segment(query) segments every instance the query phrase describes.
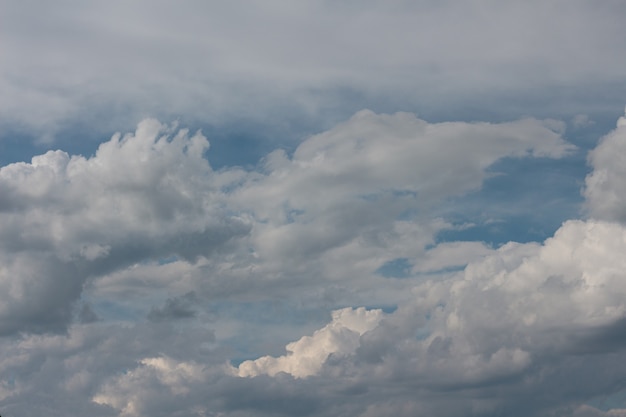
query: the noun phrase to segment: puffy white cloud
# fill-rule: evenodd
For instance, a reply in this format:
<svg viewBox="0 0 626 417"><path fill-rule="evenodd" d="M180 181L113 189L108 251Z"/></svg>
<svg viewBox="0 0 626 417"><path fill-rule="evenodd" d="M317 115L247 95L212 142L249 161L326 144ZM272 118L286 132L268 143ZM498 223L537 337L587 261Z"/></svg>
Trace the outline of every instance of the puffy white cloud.
<svg viewBox="0 0 626 417"><path fill-rule="evenodd" d="M52 151L33 158L31 163L15 163L0 168L0 288L0 332L62 330L71 317L71 307L87 281L147 259L156 259L174 255L192 262L202 256L209 256L233 238L247 234L250 228L246 222L225 209L221 189L229 182L212 171L203 155L210 144L200 133L190 136L185 129L177 131L150 119L140 123L135 134L116 135L109 141L102 144L93 157L71 156L61 151Z"/></svg>
<svg viewBox="0 0 626 417"><path fill-rule="evenodd" d="M574 147L563 140L552 122L529 119L505 123L429 123L409 113L389 115L363 111L333 129L305 140L290 157L281 150L268 154L258 172L221 171L214 181L228 182L223 194L215 197L231 210L249 218L253 225L250 236L237 247L229 247L229 252L194 265L179 261L165 265L137 265L99 279L93 287L97 293L124 297L124 293L143 291L150 286L167 289L175 295L195 290L200 295L214 299L239 295L245 298L265 298L269 287L274 297L318 298L315 302L329 308L366 303L391 304L412 285L407 281L390 283L375 273L383 264L398 258L411 259L416 265L415 272L463 265L490 250L481 244L458 244L452 263L443 254L442 247L426 252L426 247L434 244L434 236L440 231L454 226L439 218L437 210L445 200L477 189L488 175L487 170L495 162L506 157L538 157L561 158L573 151ZM377 288L384 283L385 290Z"/></svg>
<svg viewBox="0 0 626 417"><path fill-rule="evenodd" d="M315 379L321 385L332 381L336 389L366 391L378 387L383 390L352 410L348 415L378 415L385 410L403 415L439 410L442 415L454 416L465 415L470 408L473 415L491 415L499 412L508 415L541 415L548 410L556 410L563 415L594 415L589 407L577 408L581 403L619 388L624 369L623 337L626 287L624 252L626 248L626 229L615 223L595 221L568 221L553 236L542 244L507 244L445 280L433 280L414 287L412 299L401 304L397 311L380 317L348 348L341 348L338 340L328 337L339 322L336 317L328 326L286 347L290 354L278 358L266 357L242 363L238 370L239 376L272 375L282 371ZM349 334L342 339L349 340L357 335ZM328 355L328 351L338 351L338 355Z"/></svg>
<svg viewBox="0 0 626 417"><path fill-rule="evenodd" d="M382 310L367 310L362 307L357 309L347 308L332 312L332 321L323 328L318 330L311 336L305 336L299 340L286 345L287 355L276 358L267 356L251 361L243 361L235 371L238 376L247 377L265 374L272 376L280 372L285 372L299 378L316 374L330 355L341 356L352 354L359 345L360 336L377 326L383 315Z"/></svg>

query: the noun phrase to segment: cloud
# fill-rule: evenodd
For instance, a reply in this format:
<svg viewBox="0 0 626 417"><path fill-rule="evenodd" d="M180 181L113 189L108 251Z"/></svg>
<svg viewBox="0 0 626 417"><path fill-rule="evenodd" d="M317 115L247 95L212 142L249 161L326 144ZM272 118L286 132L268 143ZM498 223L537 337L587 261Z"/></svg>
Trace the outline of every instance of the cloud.
<svg viewBox="0 0 626 417"><path fill-rule="evenodd" d="M588 160L594 170L586 177L584 193L589 214L593 217L622 223L626 222L626 203L625 199L626 187L623 180L626 176L626 166L624 158L626 151L626 117L620 117L617 123L617 128L601 139L597 147L589 153Z"/></svg>
<svg viewBox="0 0 626 417"><path fill-rule="evenodd" d="M192 318L196 316L196 312L193 305L197 302L197 297L193 291L178 297L168 298L163 306L163 307L153 307L148 315L148 319L154 321L172 320L179 319Z"/></svg>
<svg viewBox="0 0 626 417"><path fill-rule="evenodd" d="M407 289L410 283L389 286L389 292L364 290L380 285L384 279L375 272L385 263L397 258L419 260L421 268L461 266L488 250L479 244L460 244L453 266L434 250L425 255L426 247L434 244L434 237L440 231L453 226L439 217L437 210L446 200L476 190L489 175L487 171L492 164L503 158L564 158L575 149L553 130L553 123L531 119L499 124L479 123L429 123L409 113L389 115L363 111L329 131L307 138L290 156L280 150L270 153L255 171L225 170L215 174L215 179L226 183L215 196L229 210L250 222L252 230L247 238L207 261L200 259L193 266L183 259L163 265L145 263L104 276L94 283L93 289L102 296L122 298L154 288L166 289L170 294L194 291L201 297L215 299L242 297L248 300L264 300L271 291L272 296L296 297L299 302L324 305L326 309L363 303L368 297L373 304L395 304L394 298ZM450 149L463 150L461 157Z"/></svg>
<svg viewBox="0 0 626 417"><path fill-rule="evenodd" d="M538 107L569 114L597 112L621 101L626 64L619 40L625 37L623 25L624 6L614 1L597 8L584 1L527 2L503 5L499 2L479 0L460 3L406 2L326 3L308 0L288 7L276 2L231 2L227 5L194 1L174 5L166 1L141 1L135 2L112 1L103 6L62 2L53 6L42 4L36 13L21 1L8 1L3 10L7 20L1 30L5 62L0 73L0 89L5 99L0 106L4 129L25 130L48 140L67 127L90 126L101 134L121 128L129 128L147 114L167 119L180 116L221 125L254 120L275 129L277 125L306 125L308 130L329 126L361 108L372 107L379 111L409 110L448 113L452 109L468 113L470 108L513 116L536 113Z"/></svg>
<svg viewBox="0 0 626 417"><path fill-rule="evenodd" d="M625 118L589 153L582 219L571 218L572 191L558 188L584 178L579 150L564 138L588 146L588 136L604 128L626 95L625 2L569 0L506 2L492 0L442 1L240 1L220 2L147 0L95 2L31 2L4 0L0 30L0 260L0 413L4 416L184 417L371 416L528 416L615 417L624 415L626 322L625 283L626 217ZM556 221L548 227L535 221L544 213ZM528 197L522 187L541 181ZM503 229L495 240L487 224ZM524 243L543 227L539 241ZM42 151L51 144L64 150Z"/></svg>
<svg viewBox="0 0 626 417"><path fill-rule="evenodd" d="M203 361L207 367L219 367L220 352L210 352L206 344L214 340L213 333L200 326L194 327L192 333L175 341L169 337L179 330L167 323L138 323L131 325L99 322L72 325L64 335L27 335L17 338L3 338L0 357L0 402L3 414L34 416L46 410L54 415L70 415L77 412L82 415L109 416L118 414L111 408L92 402L92 398L102 390L102 386L108 379L130 374L131 370L145 362L161 368L161 376L167 369L168 362L149 362L146 358L167 358L171 361ZM169 379L163 375L165 385L174 385L177 381L171 379L178 375L187 378L194 377L183 367ZM214 359L217 363L206 364Z"/></svg>
<svg viewBox="0 0 626 417"><path fill-rule="evenodd" d="M603 411L590 406L582 406L575 410L573 416L576 417L620 417L626 415L626 410L622 409L615 409L607 411Z"/></svg>
<svg viewBox="0 0 626 417"><path fill-rule="evenodd" d="M596 397L622 390L625 309L622 254L626 249L626 229L619 223L599 217L567 221L543 243L510 243L494 248L479 242L439 242L439 232L460 227L439 216L449 200L479 189L494 163L505 158L565 158L574 150L553 122L530 119L504 123L429 123L407 113L388 115L365 111L328 131L308 138L291 154L276 150L254 170L228 169L214 172L203 157L208 147L207 139L148 119L132 134L115 136L89 158L53 152L1 168L0 181L2 189L1 240L4 338L0 340L0 405L13 414L28 415L47 402L44 388L54 379L55 412L65 415L77 412L97 416L244 415L273 416L289 415L350 416L435 414L445 416L532 415L596 413L583 404ZM403 278L380 276L380 267L399 258L407 261ZM331 321L312 328L319 313L333 310ZM605 167L599 158L592 175ZM210 324L203 319L216 308Z"/></svg>
<svg viewBox="0 0 626 417"><path fill-rule="evenodd" d="M381 316L359 337L354 333L338 338L338 317L313 335L287 345L288 355L276 358L266 357L241 363L238 375L249 376L283 371L302 377L316 378L320 386L334 381L335 389L346 390L355 385L366 391L380 386L383 392L362 402L368 411L354 412L349 415L374 415L385 410L403 415L438 410L445 416L466 415L468 407L477 415L540 415L547 410L562 409L576 405L621 386L621 376L625 369L618 365L609 372L605 367L624 362L623 318L625 314L623 271L626 266L620 255L626 248L626 230L615 223L592 221L568 221L544 245L508 243L480 261L473 262L451 279L440 281L429 281L414 288L412 299L401 304L396 312ZM337 339L345 341L354 339L349 348L342 347ZM441 404L443 395L448 405Z"/></svg>
<svg viewBox="0 0 626 417"><path fill-rule="evenodd" d="M297 378L300 378L316 374L330 355L341 356L353 353L358 346L360 336L377 326L382 317L382 310L367 310L363 307L356 309L349 308L333 311L331 323L315 332L312 336L306 336L301 339L286 346L287 355L276 358L267 356L251 361L246 361L240 364L235 372L240 376L247 377L265 374L272 376L279 372L286 372Z"/></svg>
<svg viewBox="0 0 626 417"><path fill-rule="evenodd" d="M189 137L187 130L176 131L151 119L140 123L135 134L117 135L100 146L93 157L71 156L61 151L53 151L34 157L31 163L15 163L0 168L0 262L0 285L2 289L0 315L0 335L23 331L62 331L71 319L71 306L79 297L86 282L145 260L174 256L193 262L200 257L208 257L233 239L246 235L251 228L244 220L223 209L220 199L224 178L213 172L203 156L209 145L207 140L199 133Z"/></svg>
<svg viewBox="0 0 626 417"><path fill-rule="evenodd" d="M304 374L322 385L334 382L336 389L367 392L375 386L382 391L351 411L349 415L363 415L433 413L450 416L466 415L468 409L475 415L546 415L551 412L567 415L602 415L606 414L583 404L595 397L621 391L624 368L616 364L625 363L623 330L626 313L624 272L626 264L622 255L626 249L626 228L614 219L568 220L544 243L508 243L473 260L462 270L415 285L411 297L400 303L395 312L384 315L376 325L360 336L351 354L321 355L321 366ZM617 159L622 121L617 130L609 134L590 155L594 170L588 177L586 194L592 207L597 197L594 179L607 169L611 180L604 183L603 192L614 192L613 184L619 189L619 178L624 177ZM316 347L314 336L287 346L293 354L277 358L265 357L239 365L240 375L247 376L287 369L297 375L285 362L297 357L295 346L304 341ZM617 199L612 207L618 212L625 203ZM317 332L324 334L328 331L325 326ZM619 409L607 413L619 416Z"/></svg>
<svg viewBox="0 0 626 417"><path fill-rule="evenodd" d="M589 118L589 116L585 114L578 114L573 117L571 122L574 128L577 129L581 129L589 127L595 124L595 122Z"/></svg>
<svg viewBox="0 0 626 417"><path fill-rule="evenodd" d="M395 257L415 256L421 245L409 241L431 243L429 236L446 227L437 217L436 210L448 198L462 195L479 188L488 175L487 169L499 159L532 157L563 158L575 148L563 140L549 122L530 119L498 124L480 123L429 123L409 113L377 114L370 111L361 111L345 122L328 131L308 138L296 149L291 157L279 149L266 157L264 175L253 176L233 193L233 204L243 210L251 211L258 222L252 234L256 255L261 259L280 259L279 267L283 272L292 263L302 264L317 257L330 258L340 251L356 251L360 257L367 251L370 260L379 262L373 270ZM416 249L409 254L409 247Z"/></svg>

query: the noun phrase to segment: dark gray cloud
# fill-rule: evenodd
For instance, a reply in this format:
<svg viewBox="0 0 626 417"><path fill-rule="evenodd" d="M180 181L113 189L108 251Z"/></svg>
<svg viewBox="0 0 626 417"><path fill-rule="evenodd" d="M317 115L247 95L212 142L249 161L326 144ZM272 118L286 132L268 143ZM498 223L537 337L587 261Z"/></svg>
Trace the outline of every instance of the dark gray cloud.
<svg viewBox="0 0 626 417"><path fill-rule="evenodd" d="M162 307L153 307L147 316L150 321L162 321L192 318L196 316L196 312L194 305L199 301L195 293L196 292L190 292L181 296L177 297L168 298Z"/></svg>
<svg viewBox="0 0 626 417"><path fill-rule="evenodd" d="M92 323L99 320L98 316L93 310L89 304L83 303L80 308L78 312L78 318L79 322L83 324Z"/></svg>

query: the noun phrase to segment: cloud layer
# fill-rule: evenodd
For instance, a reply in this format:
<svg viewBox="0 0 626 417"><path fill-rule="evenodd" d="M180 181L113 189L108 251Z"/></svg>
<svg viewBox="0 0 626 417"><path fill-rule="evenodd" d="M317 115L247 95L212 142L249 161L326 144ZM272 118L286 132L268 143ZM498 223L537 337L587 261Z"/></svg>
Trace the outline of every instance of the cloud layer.
<svg viewBox="0 0 626 417"><path fill-rule="evenodd" d="M424 0L408 2L402 0L334 3L308 0L289 6L277 1L234 1L224 4L189 1L175 4L160 0L77 5L67 1L32 6L21 1L5 1L0 37L5 58L0 70L2 128L27 132L44 140L53 140L56 132L86 124L101 134L123 127L129 128L147 114L169 119L182 116L220 125L254 120L277 132L279 125L305 126L318 131L366 106L381 111L411 110L449 116L449 111L499 113L501 117L536 113L539 108L571 117L578 113L599 113L621 103L626 66L621 41L626 35L622 22L626 12L622 1L605 1L601 6L584 0L528 1L520 5L489 0L474 0L461 3Z"/></svg>
<svg viewBox="0 0 626 417"><path fill-rule="evenodd" d="M210 146L205 136L147 119L131 134L117 134L91 157L73 156L57 150L33 158L31 162L11 164L0 168L1 297L0 404L5 415L40 415L44 410L55 415L136 416L279 416L283 415L356 416L436 414L446 416L619 415L620 410L605 412L591 401L624 389L624 315L626 230L621 222L622 203L618 197L607 205L605 195L619 196L622 173L619 153L626 136L622 121L588 156L592 167L584 190L591 217L568 220L545 242L509 243L496 247L473 241L440 241L440 232L468 228L441 216L449 201L480 189L495 162L509 159L568 158L576 149L564 140L559 123L529 119L503 123L428 123L407 112L389 115L363 111L326 132L307 138L291 154L279 149L265 157L254 171L234 168L214 171L204 157ZM382 273L384 267L402 267L401 273Z"/></svg>
<svg viewBox="0 0 626 417"><path fill-rule="evenodd" d="M72 303L78 299L85 284L90 280L145 260L177 256L192 262L200 256L207 257L233 239L248 234L250 225L222 208L220 183L203 156L209 145L207 140L199 134L189 137L185 129L173 134L166 127L153 120L146 120L140 124L134 134L118 135L100 146L94 157L71 156L61 151L52 151L33 158L31 163L17 163L0 168L1 205L0 212L2 306L0 316L0 334L26 331L63 330L71 319Z"/></svg>

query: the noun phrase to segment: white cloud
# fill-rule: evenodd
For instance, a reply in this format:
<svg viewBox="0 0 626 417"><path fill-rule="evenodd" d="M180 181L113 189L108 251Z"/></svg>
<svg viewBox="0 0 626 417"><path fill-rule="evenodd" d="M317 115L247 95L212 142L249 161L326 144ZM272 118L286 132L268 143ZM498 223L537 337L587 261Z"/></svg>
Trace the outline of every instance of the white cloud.
<svg viewBox="0 0 626 417"><path fill-rule="evenodd" d="M290 157L281 151L272 152L264 160L259 172L224 171L212 176L212 181L229 181L215 197L231 210L249 219L253 226L249 238L229 248L229 252L194 265L178 262L165 265L137 265L99 279L92 288L101 295L124 297L124 292L136 292L151 286L168 289L172 295L195 291L212 299L236 296L260 299L267 297L267 288L271 288L274 296L296 297L300 300L310 298L327 308L365 303L395 304L397 295L407 292L411 282L387 284L385 290L375 289L386 280L376 274L376 270L387 262L397 258L409 258L421 262L416 270L461 266L487 252L489 248L476 244L458 244L454 261L447 262L439 249L425 253L426 247L434 243L434 235L452 225L438 218L437 208L447 199L478 189L488 175L486 171L495 162L504 157L541 157L560 158L569 154L574 148L553 131L553 123L531 119L499 124L477 123L429 123L407 113L388 115L363 111L333 129L305 140ZM462 150L460 154L449 149Z"/></svg>
<svg viewBox="0 0 626 417"><path fill-rule="evenodd" d="M367 410L353 415L375 415L384 411L411 415L439 410L440 415L464 415L469 407L478 415L501 413L508 415L541 415L549 410L566 415L602 415L606 413L582 405L594 397L619 390L625 362L623 353L626 282L625 278L626 228L620 223L604 220L568 220L544 244L511 242L493 251L483 252L462 271L414 286L412 299L400 303L398 310L388 315L360 338L353 355L335 355L316 370L307 370L306 376L319 378L321 385L331 380L371 387L394 387L402 381L396 392L390 389L367 405ZM588 178L595 179L600 171L609 170L612 180L605 183L604 192L615 192L626 175L620 171L618 145L621 138L621 118L617 130L608 135L590 157L595 169ZM295 353L279 358L265 357L244 363L239 369L240 375L248 376L288 369L282 362L298 357L293 349ZM593 208L595 183L588 180L587 195ZM456 245L448 244L437 249L453 255ZM613 207L619 212L626 204L618 198ZM447 406L441 403L440 396L446 392ZM583 375L586 382L570 383ZM612 410L606 415L619 415L621 410Z"/></svg>
<svg viewBox="0 0 626 417"><path fill-rule="evenodd" d="M257 255L263 259L277 259L281 270L291 263L301 264L311 259L333 257L332 251L356 245L362 259L376 259L379 263L374 269L395 257L414 257L424 246L408 243L412 239L429 244L431 236L446 225L436 218L436 210L446 198L462 195L479 188L488 175L486 171L495 162L506 157L563 157L575 149L552 130L550 123L531 119L499 124L479 123L428 123L411 114L378 115L368 111L361 111L347 121L326 132L308 138L296 149L291 159L281 150L271 154L265 159L267 173L253 177L234 193L232 202L242 210L249 210L259 221L252 235ZM366 251L370 252L367 258L362 256Z"/></svg>
<svg viewBox="0 0 626 417"><path fill-rule="evenodd" d="M377 326L383 316L382 310L367 310L362 307L357 309L347 308L332 312L332 321L323 328L318 330L311 336L305 336L299 340L286 345L287 355L276 358L267 356L251 361L243 361L234 372L238 375L244 377L250 377L265 374L272 376L280 372L285 372L297 378L305 377L316 374L331 354L338 356L344 356L352 354L358 348L360 336Z"/></svg>
<svg viewBox="0 0 626 417"><path fill-rule="evenodd" d="M623 319L626 313L624 272L626 264L621 255L626 249L626 229L614 223L594 221L568 221L544 244L507 244L444 281L429 281L414 288L412 299L401 304L396 312L381 317L358 338L353 332L339 338L337 317L328 325L313 334L287 346L288 355L280 357L265 357L241 363L237 372L241 376L275 375L282 371L298 377L308 376L322 385L332 383L340 390L386 387L382 393L360 404L368 410L352 411L349 415L375 415L383 410L393 410L401 415L440 410L441 415L464 416L469 406L478 415L490 415L498 410L508 415L542 415L543 411L553 409L568 415L566 409L619 387L624 370L623 339ZM587 415L588 409L583 407L571 415ZM587 382L570 383L585 376ZM447 404L440 403L442 394L446 397ZM609 373L605 366L615 366Z"/></svg>

